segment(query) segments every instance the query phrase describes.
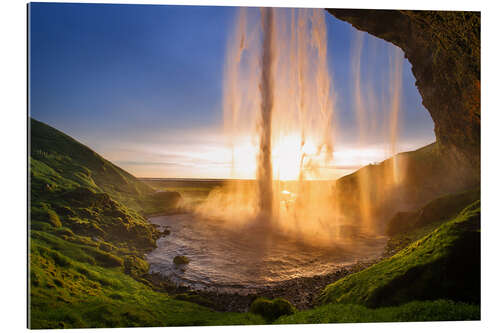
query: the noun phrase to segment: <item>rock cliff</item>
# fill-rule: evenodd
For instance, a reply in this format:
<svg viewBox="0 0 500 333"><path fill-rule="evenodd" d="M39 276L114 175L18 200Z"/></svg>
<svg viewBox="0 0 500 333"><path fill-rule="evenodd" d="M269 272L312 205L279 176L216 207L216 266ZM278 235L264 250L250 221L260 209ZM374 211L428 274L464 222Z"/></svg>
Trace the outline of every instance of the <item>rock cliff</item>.
<svg viewBox="0 0 500 333"><path fill-rule="evenodd" d="M347 9L327 9L327 11L337 18L352 24L355 28L383 39L401 48L411 64L417 87L422 97L424 107L428 110L435 124L435 132L438 145L443 154L457 163L468 168L472 176L479 181L480 156L480 12L425 11L373 10Z"/></svg>

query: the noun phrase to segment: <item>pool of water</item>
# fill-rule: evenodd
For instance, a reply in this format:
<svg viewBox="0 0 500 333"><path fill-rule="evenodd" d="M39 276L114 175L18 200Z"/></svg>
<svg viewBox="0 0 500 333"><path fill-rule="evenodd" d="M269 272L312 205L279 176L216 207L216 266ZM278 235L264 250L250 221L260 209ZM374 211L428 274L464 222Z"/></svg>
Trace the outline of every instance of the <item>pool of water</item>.
<svg viewBox="0 0 500 333"><path fill-rule="evenodd" d="M200 290L218 290L226 292L248 293L253 290L272 286L284 281L300 277L307 277L329 273L344 266L365 260L371 260L380 256L386 241L386 237L364 237L359 235L343 243L337 242L328 246L319 246L302 242L262 228L232 228L220 221L204 219L192 214L175 215L154 217L150 218L150 222L171 229L170 235L160 238L157 242L157 248L146 256L152 272L160 273L177 284ZM186 265L174 265L173 258L179 254L188 257L191 261Z"/></svg>

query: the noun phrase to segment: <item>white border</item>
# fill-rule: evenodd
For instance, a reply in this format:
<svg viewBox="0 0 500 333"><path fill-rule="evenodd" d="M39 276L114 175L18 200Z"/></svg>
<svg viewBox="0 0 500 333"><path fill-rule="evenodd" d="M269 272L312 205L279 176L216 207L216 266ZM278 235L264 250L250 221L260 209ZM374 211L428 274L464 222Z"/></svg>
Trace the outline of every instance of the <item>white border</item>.
<svg viewBox="0 0 500 333"><path fill-rule="evenodd" d="M154 1L128 0L114 1L81 1L81 2L163 4L269 6L296 7L378 8L453 10L482 10L482 16L482 211L482 322L362 324L263 326L238 326L191 328L167 328L171 332L191 331L224 332L261 330L265 331L298 332L304 330L359 332L368 330L399 333L403 330L410 332L453 330L458 332L476 330L499 330L498 310L500 298L498 284L499 270L498 266L500 235L500 220L497 200L500 184L497 170L500 163L498 128L500 115L497 99L500 74L498 68L499 55L498 36L499 28L498 5L492 1L433 0L403 1L380 0L376 1L346 0L325 1L315 0L234 1L226 0ZM3 0L1 4L0 35L2 43L1 60L1 103L2 127L0 131L2 184L0 191L2 237L0 241L1 266L1 328L7 332L26 330L26 141L26 3L18 0ZM134 332L160 332L166 328L135 329ZM103 328L102 332L117 332ZM50 2L78 2L54 0ZM93 332L86 329L77 332Z"/></svg>

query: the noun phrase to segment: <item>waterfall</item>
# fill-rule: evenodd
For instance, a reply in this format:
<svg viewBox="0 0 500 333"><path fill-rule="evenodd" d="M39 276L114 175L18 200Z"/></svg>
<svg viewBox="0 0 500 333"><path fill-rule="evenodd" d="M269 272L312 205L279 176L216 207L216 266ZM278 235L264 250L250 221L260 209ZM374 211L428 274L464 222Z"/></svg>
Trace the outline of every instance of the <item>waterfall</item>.
<svg viewBox="0 0 500 333"><path fill-rule="evenodd" d="M334 181L316 181L320 179L330 179L328 174L334 161L335 134L337 130L335 108L335 93L327 51L328 44L325 13L324 9L239 8L233 32L228 41L223 82L224 127L231 152L231 177L240 178L243 172L251 170L255 182L230 182L225 187L211 192L207 200L197 208L197 212L205 216L217 218L232 227L254 224L275 229L297 238L328 242L345 238L348 231L363 225L369 231L371 220L371 192L369 179L361 179L360 218L344 217L336 207L337 194L333 189ZM361 144L366 143L373 104L362 91L361 74L362 34L358 33L352 58L353 66L355 101ZM396 146L400 88L395 87L392 92L390 141ZM401 85L401 67L399 58L394 57L395 66L392 86Z"/></svg>
<svg viewBox="0 0 500 333"><path fill-rule="evenodd" d="M257 170L258 196L260 213L265 217L271 217L273 210L273 172L271 156L272 150L272 121L274 101L274 79L273 66L275 53L274 49L275 45L274 30L274 8L261 8L261 20L263 35L261 61L261 76L259 85L261 94L261 100L259 124L260 139Z"/></svg>

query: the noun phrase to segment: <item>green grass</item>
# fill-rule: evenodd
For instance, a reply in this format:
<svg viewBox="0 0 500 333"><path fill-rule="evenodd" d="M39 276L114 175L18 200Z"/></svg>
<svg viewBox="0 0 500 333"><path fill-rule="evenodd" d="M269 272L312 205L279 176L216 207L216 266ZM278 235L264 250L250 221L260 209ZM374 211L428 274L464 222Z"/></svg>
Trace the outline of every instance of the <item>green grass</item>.
<svg viewBox="0 0 500 333"><path fill-rule="evenodd" d="M142 277L148 271L148 264L143 260L144 254L153 248L159 232L145 220L144 214L163 212L173 208L179 195L171 192L156 193L153 189L68 136L31 118L30 195L30 252L29 256L30 274L30 328L158 326L186 325L257 324L265 323L262 318L252 314L220 313L184 300L176 300L164 293L155 292Z"/></svg>
<svg viewBox="0 0 500 333"><path fill-rule="evenodd" d="M395 255L358 273L350 275L326 287L318 300L321 305L309 310L278 318L274 324L314 323L406 322L413 321L480 320L479 294L480 278L479 235L480 201L475 201L456 215L452 212L478 194L476 190L466 193L443 197L424 207L425 224L406 230L402 235L417 240ZM441 220L444 215L452 217L446 221Z"/></svg>
<svg viewBox="0 0 500 333"><path fill-rule="evenodd" d="M30 123L31 145L30 167L31 195L32 200L41 199L51 193L63 190L69 190L82 187L97 193L106 193L114 200L132 209L144 214L151 214L169 212L175 204L172 197L164 198L164 200L159 199L154 189L119 167L108 161L87 147L65 134L43 123L31 118Z"/></svg>
<svg viewBox="0 0 500 333"><path fill-rule="evenodd" d="M194 179L190 180L162 179L143 179L142 181L156 190L178 193L182 196L182 203L183 207L192 207L201 203L206 200L211 191L222 186L227 182L223 181L202 181Z"/></svg>
<svg viewBox="0 0 500 333"><path fill-rule="evenodd" d="M54 246L38 237L32 237L30 257L30 328L41 328L115 327L142 326L218 325L227 324L261 324L265 321L260 317L252 314L224 313L216 312L193 303L174 299L166 294L155 292L148 286L123 273L121 267L107 268L90 263L81 246L69 242L60 244L64 247L64 252L53 249Z"/></svg>
<svg viewBox="0 0 500 333"><path fill-rule="evenodd" d="M287 315L291 315L297 311L295 307L287 300L282 298L277 298L272 300L260 297L253 301L250 307L250 313L258 314L265 318L269 322L271 322L282 316Z"/></svg>
<svg viewBox="0 0 500 333"><path fill-rule="evenodd" d="M57 187L73 188L79 186L87 187L99 192L106 192L116 200L132 205L138 205L131 198L154 193L151 188L137 179L127 172L106 160L87 147L61 132L49 126L34 119L30 119L32 178L32 186L39 190L44 180L50 185Z"/></svg>
<svg viewBox="0 0 500 333"><path fill-rule="evenodd" d="M425 236L447 221L454 218L467 206L480 198L480 190L476 189L469 191L446 195L433 200L428 203L423 207L415 211L409 212L398 212L388 223L386 230L387 235L391 236L386 247L386 251L393 254L407 246L411 243Z"/></svg>
<svg viewBox="0 0 500 333"><path fill-rule="evenodd" d="M71 189L60 188L56 191L41 195L31 201L31 216L34 229L46 228L38 222L48 222L55 227L65 227L75 234L98 238L104 242L112 243L120 247L136 248L143 251L152 249L155 245L155 240L160 233L151 225L146 220L142 215L114 200L107 193L94 193L90 189L82 187Z"/></svg>
<svg viewBox="0 0 500 333"><path fill-rule="evenodd" d="M256 324L270 323L279 316L276 323L406 321L411 320L462 320L479 318L479 306L448 301L410 302L420 298L448 298L456 301L477 302L479 284L476 280L479 258L476 254L479 242L479 202L469 207L452 220L440 224L439 228L418 240L394 256L361 272L347 277L327 287L319 299L325 304L310 310L287 315L294 311L273 311L275 305L284 304L276 301L257 302L265 307L250 313L223 313L209 309L211 302L197 295L184 294L174 297L154 291L143 275L149 270L143 255L152 249L159 234L146 220L144 215L174 210L179 196L171 192L157 193L150 187L64 134L37 121L31 119L31 139L30 178L31 184L30 207L30 241L29 264L30 328L55 328ZM215 184L199 186L200 199ZM425 225L434 227L433 221ZM192 187L186 191L196 192Z"/></svg>
<svg viewBox="0 0 500 333"><path fill-rule="evenodd" d="M443 221L454 217L459 214L464 207L480 198L480 190L478 189L458 193L448 194L438 198L434 199L418 210L410 212L403 212L395 215L388 223L386 233L390 236L405 232L414 230L429 224Z"/></svg>
<svg viewBox="0 0 500 333"><path fill-rule="evenodd" d="M378 322L401 322L424 321L447 321L470 320L480 320L480 310L479 306L453 302L448 300L438 300L436 301L415 301L400 306L392 307L384 307L373 309L361 305L353 304L328 304L309 310L301 311L289 316L281 317L273 323L277 324L308 324L331 323L355 323Z"/></svg>
<svg viewBox="0 0 500 333"><path fill-rule="evenodd" d="M364 305L370 307L375 307L404 304L413 300L439 299L443 298L475 303L479 302L480 288L480 201L476 201L465 209L455 218L443 224L438 228L426 236L413 243L395 255L380 262L360 272L348 276L328 286L324 290L319 299L320 303L347 303Z"/></svg>
<svg viewBox="0 0 500 333"><path fill-rule="evenodd" d="M178 212L178 208L184 197L185 196L181 192L177 192L173 190L161 190L161 192L157 192L140 199L141 208L140 210L143 215L148 216L161 214L162 215L176 213Z"/></svg>

